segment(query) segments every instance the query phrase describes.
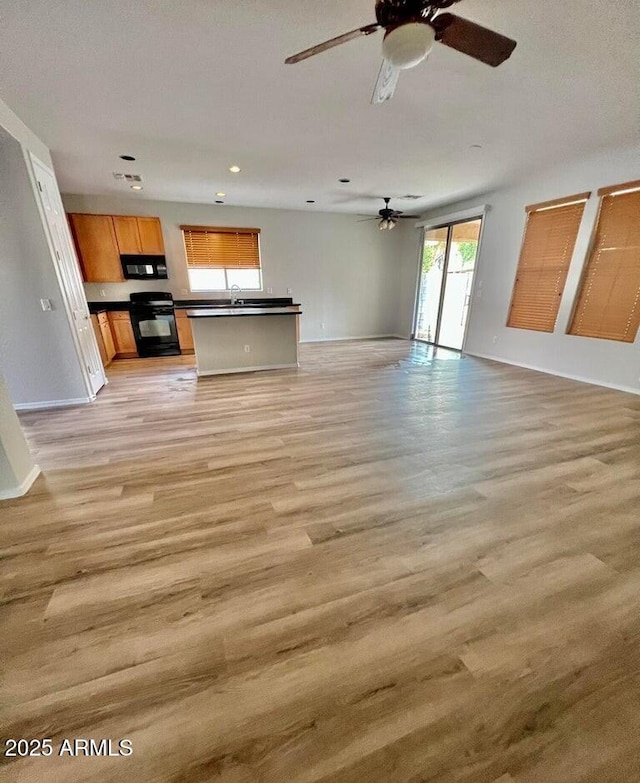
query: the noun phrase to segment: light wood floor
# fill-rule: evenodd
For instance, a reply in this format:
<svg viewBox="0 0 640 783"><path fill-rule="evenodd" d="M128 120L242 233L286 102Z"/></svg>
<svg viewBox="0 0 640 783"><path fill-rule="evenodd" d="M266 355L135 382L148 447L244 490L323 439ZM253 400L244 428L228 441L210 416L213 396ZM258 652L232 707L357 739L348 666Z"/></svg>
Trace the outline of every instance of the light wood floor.
<svg viewBox="0 0 640 783"><path fill-rule="evenodd" d="M429 349L396 340L302 346L301 370L197 380L184 358L114 363L109 384L93 406L22 416L44 472L28 498L3 504L0 634L4 675L2 690L3 735L18 738L88 738L132 739L131 758L38 758L2 762L0 781L51 783L206 783L568 783L637 783L640 775L640 398L472 358L430 358Z"/></svg>

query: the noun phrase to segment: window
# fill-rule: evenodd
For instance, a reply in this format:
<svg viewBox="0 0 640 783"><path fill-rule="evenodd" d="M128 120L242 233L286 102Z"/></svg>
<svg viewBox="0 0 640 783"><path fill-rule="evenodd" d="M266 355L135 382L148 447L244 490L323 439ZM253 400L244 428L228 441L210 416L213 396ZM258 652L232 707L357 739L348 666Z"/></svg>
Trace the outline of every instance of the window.
<svg viewBox="0 0 640 783"><path fill-rule="evenodd" d="M601 199L595 233L590 254L584 271L569 330L569 334L634 343L640 323L640 180L602 189L598 193Z"/></svg>
<svg viewBox="0 0 640 783"><path fill-rule="evenodd" d="M538 331L554 332L559 308L569 267L585 205L591 193L584 193L526 207L527 221L515 281L507 326Z"/></svg>
<svg viewBox="0 0 640 783"><path fill-rule="evenodd" d="M260 228L245 228L190 226L180 226L183 233L191 292L225 291L236 285L243 290L260 290L262 287L259 242Z"/></svg>

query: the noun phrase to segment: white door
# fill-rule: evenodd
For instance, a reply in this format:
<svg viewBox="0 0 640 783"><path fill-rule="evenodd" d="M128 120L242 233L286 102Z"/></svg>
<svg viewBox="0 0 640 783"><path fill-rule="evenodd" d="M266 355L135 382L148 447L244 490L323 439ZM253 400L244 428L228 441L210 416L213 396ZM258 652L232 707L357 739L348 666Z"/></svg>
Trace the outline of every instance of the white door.
<svg viewBox="0 0 640 783"><path fill-rule="evenodd" d="M90 396L94 398L98 390L107 382L92 326L75 250L54 173L31 154L30 157L37 191L49 232L49 238L66 309L69 316L79 357Z"/></svg>

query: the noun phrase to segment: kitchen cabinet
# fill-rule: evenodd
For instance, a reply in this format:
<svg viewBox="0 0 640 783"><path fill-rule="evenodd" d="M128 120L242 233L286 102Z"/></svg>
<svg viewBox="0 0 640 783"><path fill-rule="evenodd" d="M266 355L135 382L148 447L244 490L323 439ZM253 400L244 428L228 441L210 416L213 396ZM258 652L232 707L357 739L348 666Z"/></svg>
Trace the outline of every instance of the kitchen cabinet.
<svg viewBox="0 0 640 783"><path fill-rule="evenodd" d="M142 253L142 249L138 227L138 218L131 216L112 216L118 248L121 254L133 254L137 255Z"/></svg>
<svg viewBox="0 0 640 783"><path fill-rule="evenodd" d="M94 333L98 347L102 363L105 368L109 363L107 356L103 339L98 321L97 315L91 315L91 320Z"/></svg>
<svg viewBox="0 0 640 783"><path fill-rule="evenodd" d="M72 213L68 216L72 234L75 242L83 278L87 282L120 282L124 280L118 245L112 217L105 215L96 215Z"/></svg>
<svg viewBox="0 0 640 783"><path fill-rule="evenodd" d="M129 312L125 311L113 311L108 313L108 322L110 327L114 345L116 358L133 358L137 356L137 348L133 331Z"/></svg>
<svg viewBox="0 0 640 783"><path fill-rule="evenodd" d="M98 215L77 213L70 213L68 217L74 239L84 281L89 282L122 282L124 278L120 255L164 255L165 252L160 219L156 217Z"/></svg>
<svg viewBox="0 0 640 783"><path fill-rule="evenodd" d="M97 318L100 331L108 363L112 361L116 354L116 350L107 314L104 312L98 314Z"/></svg>
<svg viewBox="0 0 640 783"><path fill-rule="evenodd" d="M175 310L176 324L181 352L184 353L194 353L194 347L193 334L190 321L186 314L186 310Z"/></svg>
<svg viewBox="0 0 640 783"><path fill-rule="evenodd" d="M121 254L136 255L164 255L164 246L160 218L152 217L120 216L113 216L114 227L117 239L117 243Z"/></svg>
<svg viewBox="0 0 640 783"><path fill-rule="evenodd" d="M144 254L157 255L165 255L165 250L160 219L156 217L136 217L142 252Z"/></svg>
<svg viewBox="0 0 640 783"><path fill-rule="evenodd" d="M106 368L111 362L116 354L112 333L106 313L102 312L100 313L91 315L91 320L103 365Z"/></svg>

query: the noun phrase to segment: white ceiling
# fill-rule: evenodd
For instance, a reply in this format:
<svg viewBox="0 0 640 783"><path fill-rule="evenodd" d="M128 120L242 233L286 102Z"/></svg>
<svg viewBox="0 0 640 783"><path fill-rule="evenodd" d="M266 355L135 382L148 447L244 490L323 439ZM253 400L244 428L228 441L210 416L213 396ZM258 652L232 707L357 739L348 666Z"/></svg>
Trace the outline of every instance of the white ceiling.
<svg viewBox="0 0 640 783"><path fill-rule="evenodd" d="M462 0L453 11L517 39L518 46L509 62L494 70L438 44L427 62L403 74L393 101L374 107L369 102L380 61L380 35L360 39L291 67L283 64L285 56L375 19L371 0L43 0L0 0L0 97L49 145L64 192L138 195L111 177L114 171L138 172L144 176L144 198L212 203L218 190L227 191L227 204L373 213L380 207L373 196L423 194L421 201L395 204L412 211L480 193L552 163L602 148L637 142L640 122L640 13L637 0ZM122 152L137 156L135 164L118 160ZM234 162L244 169L238 176L227 171ZM350 185L338 185L339 177L350 177Z"/></svg>

